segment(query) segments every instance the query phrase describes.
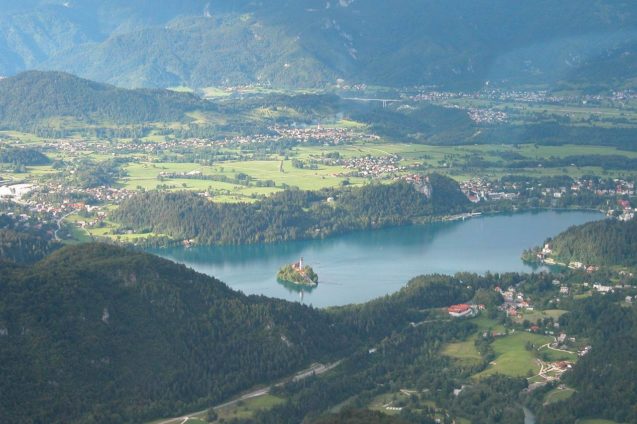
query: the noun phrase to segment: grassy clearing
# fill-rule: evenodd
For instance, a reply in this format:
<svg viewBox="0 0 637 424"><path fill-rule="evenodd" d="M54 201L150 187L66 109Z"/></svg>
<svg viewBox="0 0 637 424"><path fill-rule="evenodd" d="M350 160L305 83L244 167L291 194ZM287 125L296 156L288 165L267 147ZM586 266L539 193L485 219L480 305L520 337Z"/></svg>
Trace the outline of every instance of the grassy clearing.
<svg viewBox="0 0 637 424"><path fill-rule="evenodd" d="M477 336L472 336L469 340L455 343L451 343L445 346L442 351L442 354L458 360L463 363L472 364L480 362L482 358L475 346L475 341Z"/></svg>
<svg viewBox="0 0 637 424"><path fill-rule="evenodd" d="M568 399L575 393L575 389L567 388L561 389L557 388L547 393L544 399L544 404L550 404L558 402L564 400Z"/></svg>
<svg viewBox="0 0 637 424"><path fill-rule="evenodd" d="M213 87L207 87L202 89L203 95L206 98L218 98L227 97L231 95L232 94L231 92L221 88Z"/></svg>
<svg viewBox="0 0 637 424"><path fill-rule="evenodd" d="M395 415L399 414L399 411L387 410L385 406L397 406L397 403L406 400L406 396L402 393L387 393L376 396L367 407L371 410L378 411L388 415Z"/></svg>
<svg viewBox="0 0 637 424"><path fill-rule="evenodd" d="M524 322L522 321L527 320L535 324L538 320L542 320L546 318L552 318L557 321L563 314L568 311L555 309L553 310L547 310L539 311L541 310L528 311L524 311L515 319L519 322Z"/></svg>
<svg viewBox="0 0 637 424"><path fill-rule="evenodd" d="M492 344L496 357L488 369L477 374L474 378L481 378L496 374L501 374L514 377L527 377L538 373L540 367L536 361L537 351L530 351L526 349L526 343L530 342L536 346L540 346L550 342L552 338L545 336L522 332L517 332L514 334L496 339Z"/></svg>
<svg viewBox="0 0 637 424"><path fill-rule="evenodd" d="M218 422L222 420L228 421L234 419L248 419L254 417L256 412L273 408L273 407L284 403L284 399L271 395L266 395L239 402L236 404L223 408L217 410L219 418Z"/></svg>
<svg viewBox="0 0 637 424"><path fill-rule="evenodd" d="M194 93L194 91L192 88L185 86L178 86L176 87L172 87L168 88L168 90L181 93Z"/></svg>
<svg viewBox="0 0 637 424"><path fill-rule="evenodd" d="M564 361L575 361L579 358L576 353L572 353L560 351L553 350L546 347L541 349L542 355L545 359L551 362Z"/></svg>
<svg viewBox="0 0 637 424"><path fill-rule="evenodd" d="M332 167L322 166L315 170L293 168L291 160L283 161L283 173L280 169L281 160L262 160L258 161L246 161L224 162L222 166L204 166L194 163L145 163L131 164L125 168L128 175L121 182L125 188L134 190L140 187L144 189L154 189L159 185L174 186L178 189L201 190L226 190L225 194L253 195L251 193L264 194L270 194L281 190L285 185L297 187L306 190L318 190L324 188L340 186L346 178L335 175L345 171L343 167ZM244 186L231 183L201 179L169 178L159 179L161 173L187 173L193 171L199 171L205 176L215 176L233 179L239 174L249 175L253 182L273 180L277 187L266 187ZM358 178L349 178L350 182L354 185L362 185L366 180Z"/></svg>
<svg viewBox="0 0 637 424"><path fill-rule="evenodd" d="M484 331L490 330L494 332L505 333L505 327L497 322L498 321L488 318L484 313L473 319L470 321L479 327L478 328L481 332Z"/></svg>

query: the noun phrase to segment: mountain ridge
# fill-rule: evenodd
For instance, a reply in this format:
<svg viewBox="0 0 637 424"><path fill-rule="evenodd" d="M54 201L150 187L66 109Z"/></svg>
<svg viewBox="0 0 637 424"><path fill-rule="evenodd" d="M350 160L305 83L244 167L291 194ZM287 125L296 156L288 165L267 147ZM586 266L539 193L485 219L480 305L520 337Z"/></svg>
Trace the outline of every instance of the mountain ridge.
<svg viewBox="0 0 637 424"><path fill-rule="evenodd" d="M124 2L120 0L92 1L79 3L50 0L36 0L17 6L6 0L0 4L7 7L0 15L0 74L10 75L31 68L71 71L83 77L133 88L185 85L195 88L218 85L261 84L283 87L322 87L335 84L339 77L350 82L390 86L435 85L446 87L480 88L488 82L506 85L543 85L554 88L567 84L596 85L600 71L619 75L614 86L633 85L636 74L633 61L620 73L615 65L617 58L634 55L637 41L637 6L622 1L598 0L551 2L544 0L523 5L502 0L455 0L451 2L403 0L389 4L378 0L363 2L310 0L296 1L278 0L265 3L192 0L187 1L165 0L159 4L146 1ZM125 48L126 43L135 45L135 49Z"/></svg>
<svg viewBox="0 0 637 424"><path fill-rule="evenodd" d="M67 73L52 71L45 72L37 71L27 71L12 77L0 80L0 123L17 128L24 127L47 119L69 117L89 121L107 121L121 124L157 121L174 121L183 120L186 112L196 109L204 109L211 106L210 102L205 102L195 95L164 90L139 89L129 90L80 78Z"/></svg>

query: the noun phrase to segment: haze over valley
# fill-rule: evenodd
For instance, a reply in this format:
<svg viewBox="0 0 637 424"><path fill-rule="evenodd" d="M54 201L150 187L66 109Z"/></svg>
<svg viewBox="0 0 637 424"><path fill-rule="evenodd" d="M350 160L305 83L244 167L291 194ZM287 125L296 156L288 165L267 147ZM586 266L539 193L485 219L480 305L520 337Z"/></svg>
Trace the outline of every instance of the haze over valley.
<svg viewBox="0 0 637 424"><path fill-rule="evenodd" d="M0 0L0 423L450 424L619 424L636 422L637 330L637 194L637 4L614 0L512 1L496 0L270 0Z"/></svg>

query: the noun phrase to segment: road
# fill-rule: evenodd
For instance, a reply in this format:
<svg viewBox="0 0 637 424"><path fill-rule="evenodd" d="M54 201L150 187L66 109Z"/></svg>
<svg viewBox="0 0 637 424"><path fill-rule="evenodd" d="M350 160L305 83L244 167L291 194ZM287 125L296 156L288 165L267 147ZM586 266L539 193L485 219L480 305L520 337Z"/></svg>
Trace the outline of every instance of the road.
<svg viewBox="0 0 637 424"><path fill-rule="evenodd" d="M374 98L369 98L351 97L344 98L344 100L363 102L373 102L394 103L401 102L404 100L400 99L396 99Z"/></svg>
<svg viewBox="0 0 637 424"><path fill-rule="evenodd" d="M64 219L73 214L76 211L72 211L64 215L60 218L57 220L57 224L58 228L54 231L55 240L60 241L62 241L61 240L58 235L58 234L62 227L62 223Z"/></svg>
<svg viewBox="0 0 637 424"><path fill-rule="evenodd" d="M576 352L570 351L562 349L559 349L552 346L550 345L552 344L548 343L546 344L541 346L538 350L540 350L545 347L551 350L567 353L575 355L578 353Z"/></svg>
<svg viewBox="0 0 637 424"><path fill-rule="evenodd" d="M315 375L320 375L329 371L337 367L342 361L338 361L327 365L321 364L313 364L312 366L289 377L280 382L267 387L261 388L242 395L240 397L213 407L213 409L220 409L235 405L240 402L269 394L273 388L282 386L288 382L292 381L296 382ZM186 422L194 416L200 415L206 413L208 409L195 412L179 417L169 419L162 421L155 422L152 424L181 424Z"/></svg>

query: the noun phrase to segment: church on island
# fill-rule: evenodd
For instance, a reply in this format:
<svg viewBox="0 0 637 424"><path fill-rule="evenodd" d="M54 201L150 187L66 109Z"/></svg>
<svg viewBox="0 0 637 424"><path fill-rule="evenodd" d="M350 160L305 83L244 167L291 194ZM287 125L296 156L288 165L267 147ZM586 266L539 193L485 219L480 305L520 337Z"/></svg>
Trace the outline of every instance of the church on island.
<svg viewBox="0 0 637 424"><path fill-rule="evenodd" d="M302 256L299 261L295 263L292 264L293 269L300 273L302 275L304 275L305 274L303 261L304 261Z"/></svg>
<svg viewBox="0 0 637 424"><path fill-rule="evenodd" d="M311 267L305 264L302 256L299 261L285 266L280 269L277 275L277 278L282 281L300 285L307 285L314 286L318 284L318 276Z"/></svg>

